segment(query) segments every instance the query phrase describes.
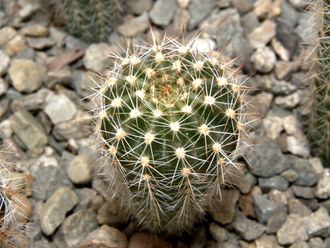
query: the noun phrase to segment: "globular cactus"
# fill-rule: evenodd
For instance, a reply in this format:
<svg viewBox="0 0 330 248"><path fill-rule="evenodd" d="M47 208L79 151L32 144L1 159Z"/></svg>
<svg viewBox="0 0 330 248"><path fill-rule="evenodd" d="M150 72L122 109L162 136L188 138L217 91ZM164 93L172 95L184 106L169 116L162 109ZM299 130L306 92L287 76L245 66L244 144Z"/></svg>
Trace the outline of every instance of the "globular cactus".
<svg viewBox="0 0 330 248"><path fill-rule="evenodd" d="M313 11L316 11L315 15L320 18L320 31L319 29L320 38L317 45L316 53L316 62L313 67L312 74L313 72L314 88L313 103L308 126L308 135L311 142L313 154L320 157L323 161L325 166L330 166L330 0L316 1Z"/></svg>
<svg viewBox="0 0 330 248"><path fill-rule="evenodd" d="M5 248L13 248L26 247L27 243L26 244L27 240L24 235L25 222L29 219L23 213L26 207L24 204L26 198L22 198L19 191L24 186L19 184L23 178L19 178L14 175L9 165L4 163L1 160L2 158L0 154L0 247Z"/></svg>
<svg viewBox="0 0 330 248"><path fill-rule="evenodd" d="M119 20L121 9L121 1L115 0L57 0L59 1L52 1L55 6L57 19L64 24L69 33L78 37L87 42L102 42L107 40L109 33ZM51 6L49 1L44 1L43 5L47 7Z"/></svg>
<svg viewBox="0 0 330 248"><path fill-rule="evenodd" d="M242 80L237 75L237 71L231 69L230 63L222 61L218 53L209 54L193 51L191 46L181 44L176 40L165 37L160 43L155 40L150 44L128 48L125 57L118 56L112 68L104 78L96 92L98 105L96 116L96 130L102 142L106 162L104 166L117 193L116 197L121 199L131 215L137 220L142 228L155 233L178 234L190 230L195 222L202 217L214 198L219 198L224 187L230 183L232 177L239 167L235 159L239 152L238 148L242 133L245 129L243 96L245 92Z"/></svg>

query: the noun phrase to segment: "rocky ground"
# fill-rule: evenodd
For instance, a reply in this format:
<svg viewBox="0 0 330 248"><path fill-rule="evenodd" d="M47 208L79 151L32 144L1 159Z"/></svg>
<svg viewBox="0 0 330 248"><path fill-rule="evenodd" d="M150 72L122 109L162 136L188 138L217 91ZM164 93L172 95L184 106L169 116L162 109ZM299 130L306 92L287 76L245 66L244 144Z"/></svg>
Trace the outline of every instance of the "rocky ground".
<svg viewBox="0 0 330 248"><path fill-rule="evenodd" d="M315 248L330 247L330 169L325 169L319 159L311 156L308 142L302 130L301 117L305 112L304 101L310 94L308 85L312 83L302 62L304 51L300 45L313 42L317 36L312 26L310 16L304 11L309 0L139 0L131 1L129 13L121 24L109 35L109 43L87 44L49 23L45 12L41 10L36 0L1 0L0 5L0 117L1 139L10 160L16 163L20 172L24 174L27 182L24 191L33 208L27 208L25 214L32 216L27 232L33 248L60 247L128 247L132 248L153 247L207 248L224 247L264 248L269 247ZM204 31L196 43L202 49L221 50L227 56L233 58L239 56L237 63L242 65L242 72L251 76L246 84L254 89L249 97L258 120L253 123L258 142L246 154L247 165L244 169L244 180L239 186L239 190L225 191L222 204L209 213L206 223L196 225L194 233L180 241L154 237L141 232L135 225L120 217L120 211L114 203L108 201L110 193L102 180L94 175L98 161L96 152L92 148L95 142L88 127L91 121L89 101L84 98L91 94L90 88L93 84L87 70L100 71L108 61L108 53L116 50L115 44L123 36L141 37L148 32L151 25L157 33L167 29L169 34L180 34L183 25L187 27L186 37L191 37L199 30Z"/></svg>

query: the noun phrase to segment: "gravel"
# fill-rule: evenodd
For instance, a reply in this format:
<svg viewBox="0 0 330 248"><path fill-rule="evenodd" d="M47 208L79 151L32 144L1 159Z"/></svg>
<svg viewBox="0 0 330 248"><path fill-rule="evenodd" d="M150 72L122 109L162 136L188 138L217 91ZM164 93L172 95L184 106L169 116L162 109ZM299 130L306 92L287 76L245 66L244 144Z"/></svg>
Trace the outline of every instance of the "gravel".
<svg viewBox="0 0 330 248"><path fill-rule="evenodd" d="M219 1L213 0L141 0L131 1L124 11L122 22L110 33L106 43L88 44L68 34L60 27L54 27L36 1L3 0L0 5L0 135L1 144L10 152L3 154L18 167L19 175L24 175L28 183L19 196L28 208L24 210L26 215L31 215L27 236L30 240L30 247L21 242L15 246L43 248L48 247L78 248L96 247L109 248L172 247L191 248L237 247L250 248L291 247L322 248L330 247L330 170L310 153L310 145L304 132L302 118L305 114L305 99L308 99L310 81L306 66L300 63L304 53L302 44L313 42L317 34L313 28L313 19L305 12L309 0L223 0ZM247 117L256 138L250 148L242 150L244 156L239 160L244 164L242 177L235 178L235 188L225 189L220 200L213 209L207 209L205 221L196 223L191 234L185 234L182 240L147 234L122 210L108 184L100 179L98 166L101 162L97 154L98 144L89 127L94 124L90 112L93 107L88 97L95 93L92 89L101 79L92 72L103 72L113 60L109 57L113 52L121 53L116 44L126 47L121 36L138 40L142 37L151 38L150 26L155 37L160 37L165 30L170 37L180 37L183 29L185 39L193 50L208 52L219 50L228 60L235 59L234 65L239 75L248 77L246 84L250 90L246 98L251 103L246 107L250 113Z"/></svg>

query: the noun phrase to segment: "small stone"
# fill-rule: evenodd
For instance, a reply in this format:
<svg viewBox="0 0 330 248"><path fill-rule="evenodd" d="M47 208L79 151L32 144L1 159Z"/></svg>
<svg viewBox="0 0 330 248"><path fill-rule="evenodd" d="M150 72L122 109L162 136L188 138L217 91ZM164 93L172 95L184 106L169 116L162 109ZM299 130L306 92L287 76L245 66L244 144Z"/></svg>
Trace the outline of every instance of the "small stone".
<svg viewBox="0 0 330 248"><path fill-rule="evenodd" d="M281 107L283 108L290 109L291 109L297 106L301 101L302 96L300 91L297 91L292 94L287 96L279 96L275 98L275 103Z"/></svg>
<svg viewBox="0 0 330 248"><path fill-rule="evenodd" d="M308 216L303 217L303 222L305 223L305 227L310 238L313 237L317 236L321 236L327 233L327 232L330 227L330 218L328 213L326 209L322 207L320 207L317 211Z"/></svg>
<svg viewBox="0 0 330 248"><path fill-rule="evenodd" d="M149 235L151 234L141 233L135 233L130 239L129 241L128 248L151 248L155 247L160 248L173 248L173 246L171 244L157 236Z"/></svg>
<svg viewBox="0 0 330 248"><path fill-rule="evenodd" d="M255 218L256 216L253 200L252 194L251 193L246 195L241 195L239 201L239 208L241 212L244 216L249 217Z"/></svg>
<svg viewBox="0 0 330 248"><path fill-rule="evenodd" d="M87 113L83 111L78 110L77 113L72 120L61 122L55 125L53 132L54 137L59 140L80 139L89 135L90 135L90 131L89 129L91 120L91 116Z"/></svg>
<svg viewBox="0 0 330 248"><path fill-rule="evenodd" d="M43 233L49 236L55 231L57 227L61 225L65 218L66 213L72 209L78 202L78 198L76 194L70 189L66 187L62 187L57 189L47 201L43 207L41 211L40 218L40 222Z"/></svg>
<svg viewBox="0 0 330 248"><path fill-rule="evenodd" d="M299 177L298 173L294 170L293 169L289 169L281 173L281 176L285 178L287 181L291 182L291 183L296 181Z"/></svg>
<svg viewBox="0 0 330 248"><path fill-rule="evenodd" d="M256 69L257 70L263 73L267 73L271 71L274 67L276 63L276 58L275 54L270 48L266 47L264 47L257 49L257 50L251 57L251 61Z"/></svg>
<svg viewBox="0 0 330 248"><path fill-rule="evenodd" d="M49 89L54 88L55 85L58 84L67 84L71 83L72 79L72 77L71 70L69 66L66 66L62 68L49 71L48 71L45 82L45 83Z"/></svg>
<svg viewBox="0 0 330 248"><path fill-rule="evenodd" d="M190 3L191 0L177 0L178 4L180 7L181 8L187 8Z"/></svg>
<svg viewBox="0 0 330 248"><path fill-rule="evenodd" d="M172 31L173 28L173 32L176 33L181 33L182 31L187 29L188 23L190 19L190 17L189 12L185 9L180 8L176 10L173 21L170 27Z"/></svg>
<svg viewBox="0 0 330 248"><path fill-rule="evenodd" d="M7 71L8 66L10 61L10 57L5 53L1 50L0 51L0 77L4 75Z"/></svg>
<svg viewBox="0 0 330 248"><path fill-rule="evenodd" d="M276 25L275 23L269 20L266 20L258 27L253 30L248 36L248 37L253 48L257 49L260 48L265 47L269 42L275 35Z"/></svg>
<svg viewBox="0 0 330 248"><path fill-rule="evenodd" d="M290 155L286 156L286 162L287 166L293 169L298 173L299 177L297 181L296 180L295 185L304 186L311 186L315 185L318 179L318 177L316 173L310 165L308 161L309 160L302 159L298 157Z"/></svg>
<svg viewBox="0 0 330 248"><path fill-rule="evenodd" d="M231 223L234 219L236 210L235 209L236 204L239 198L239 191L235 190L227 190L222 192L222 197L221 202L214 207L215 208L211 210L211 215L215 221L219 222L221 224L227 224Z"/></svg>
<svg viewBox="0 0 330 248"><path fill-rule="evenodd" d="M23 51L23 50L27 48L26 43L26 42L25 38L21 35L17 35L7 43L4 47L4 51L8 54L12 56Z"/></svg>
<svg viewBox="0 0 330 248"><path fill-rule="evenodd" d="M225 228L221 227L215 223L213 222L212 222L209 227L209 229L210 233L215 240L219 242L224 242L228 240L229 238L229 233Z"/></svg>
<svg viewBox="0 0 330 248"><path fill-rule="evenodd" d="M281 80L287 77L292 70L293 68L293 64L290 62L282 61L278 61L275 66L275 74L277 78Z"/></svg>
<svg viewBox="0 0 330 248"><path fill-rule="evenodd" d="M204 53L210 52L216 50L216 44L214 40L206 38L196 38L198 39L194 39L193 43L190 43L190 45L191 49L197 52Z"/></svg>
<svg viewBox="0 0 330 248"><path fill-rule="evenodd" d="M125 234L120 231L119 230L112 227L106 226L108 225L103 225L103 226L89 234L79 245L78 247L81 248L115 248L113 247L120 248L127 248L128 246L128 242L126 237Z"/></svg>
<svg viewBox="0 0 330 248"><path fill-rule="evenodd" d="M288 205L290 215L291 214L297 214L301 216L309 216L312 212L307 206L303 204L300 200L296 199L290 199Z"/></svg>
<svg viewBox="0 0 330 248"><path fill-rule="evenodd" d="M48 29L44 26L40 24L36 23L32 23L25 26L20 30L22 34L27 35L25 36L38 37L44 37L48 35Z"/></svg>
<svg viewBox="0 0 330 248"><path fill-rule="evenodd" d="M191 2L188 9L190 14L191 18L189 22L188 29L191 30L198 26L201 21L208 15L215 6L216 5L216 1L214 0L205 0L202 2L198 0L191 0Z"/></svg>
<svg viewBox="0 0 330 248"><path fill-rule="evenodd" d="M308 235L306 231L303 219L299 215L295 214L290 214L287 218L287 220L277 232L277 238L280 245L288 245L297 242L301 241L305 241L308 239Z"/></svg>
<svg viewBox="0 0 330 248"><path fill-rule="evenodd" d="M299 8L304 8L308 6L309 5L311 1L309 0L289 0L289 1L294 7Z"/></svg>
<svg viewBox="0 0 330 248"><path fill-rule="evenodd" d="M134 1L130 1L129 4L131 9L134 14L139 15L151 9L153 2L152 0L136 0Z"/></svg>
<svg viewBox="0 0 330 248"><path fill-rule="evenodd" d="M258 238L264 233L266 228L262 225L254 221L248 219L241 214L239 212L236 216L234 223L233 221L233 226L237 233L245 240L249 241L254 240Z"/></svg>
<svg viewBox="0 0 330 248"><path fill-rule="evenodd" d="M54 124L56 124L70 120L72 120L76 113L77 113L77 109L75 105L67 96L63 94L58 94L60 95L53 95L49 100L48 104L46 105L44 110L46 114L47 114Z"/></svg>
<svg viewBox="0 0 330 248"><path fill-rule="evenodd" d="M276 23L276 38L289 52L291 58L296 52L297 54L297 45L299 41L299 38L293 28L289 23L284 20L280 18L277 18Z"/></svg>
<svg viewBox="0 0 330 248"><path fill-rule="evenodd" d="M252 10L253 10L254 6L254 2L257 0L248 0L244 1L236 0L230 0L231 5L238 10L239 13L242 14L246 13Z"/></svg>
<svg viewBox="0 0 330 248"><path fill-rule="evenodd" d="M288 185L289 185L288 181L281 176L273 176L275 177L267 178L258 178L259 186L265 194L266 193L267 193L273 189L276 189L284 192L285 191L288 189Z"/></svg>
<svg viewBox="0 0 330 248"><path fill-rule="evenodd" d="M296 242L291 245L290 248L309 248L308 243L301 241L297 242Z"/></svg>
<svg viewBox="0 0 330 248"><path fill-rule="evenodd" d="M292 27L295 27L299 20L299 13L292 5L288 3L288 0L282 0L281 3L281 13L280 18L287 21Z"/></svg>
<svg viewBox="0 0 330 248"><path fill-rule="evenodd" d="M275 38L273 38L271 42L273 48L277 55L284 61L289 61L290 57L289 51ZM274 36L275 34L275 29L274 31Z"/></svg>
<svg viewBox="0 0 330 248"><path fill-rule="evenodd" d="M69 248L70 247L76 247L80 242L86 238L86 236L96 229L97 229L98 225L95 213L91 210L90 210L83 209L78 211L66 218L62 225L62 230L64 238L65 241Z"/></svg>
<svg viewBox="0 0 330 248"><path fill-rule="evenodd" d="M310 152L309 147L306 136L302 133L297 133L296 135L292 136L288 136L286 140L287 151L288 151L293 154L296 155L306 158L309 156Z"/></svg>
<svg viewBox="0 0 330 248"><path fill-rule="evenodd" d="M285 130L288 135L294 135L302 131L301 130L300 124L296 116L295 116L291 114L283 118L283 125Z"/></svg>
<svg viewBox="0 0 330 248"><path fill-rule="evenodd" d="M324 243L323 240L319 237L315 238L313 238L309 240L309 248L327 248Z"/></svg>
<svg viewBox="0 0 330 248"><path fill-rule="evenodd" d="M92 178L94 170L94 165L95 161L94 160L90 155L86 154L83 154L76 156L70 163L68 167L68 176L73 183L76 184L86 184L90 182Z"/></svg>
<svg viewBox="0 0 330 248"><path fill-rule="evenodd" d="M33 115L28 112L24 110L22 110L15 113L11 121L11 127L14 132L27 148L33 152L38 153L42 153L43 150L48 141L47 135L42 125L35 119Z"/></svg>
<svg viewBox="0 0 330 248"><path fill-rule="evenodd" d="M21 7L18 12L18 16L22 18L24 20L30 18L40 7L40 3L37 1L20 1L23 3L19 5L21 6Z"/></svg>
<svg viewBox="0 0 330 248"><path fill-rule="evenodd" d="M29 93L35 91L40 88L45 77L45 70L42 65L30 60L26 59L13 59L9 68L8 72L13 84L14 88L20 92L24 92Z"/></svg>
<svg viewBox="0 0 330 248"><path fill-rule="evenodd" d="M252 149L246 154L246 158L251 173L258 176L265 177L271 177L277 175L289 167L285 162L285 158L278 147L275 143L269 140L266 140L259 145Z"/></svg>
<svg viewBox="0 0 330 248"><path fill-rule="evenodd" d="M306 199L310 199L314 198L314 190L313 188L300 186L293 185L292 188L293 192L296 197L298 197Z"/></svg>
<svg viewBox="0 0 330 248"><path fill-rule="evenodd" d="M250 12L246 14L242 17L241 18L242 26L247 33L251 33L253 30L259 26L260 26L260 23L254 11L250 11Z"/></svg>
<svg viewBox="0 0 330 248"><path fill-rule="evenodd" d="M239 187L241 193L246 194L250 192L252 187L256 184L256 179L251 173L247 173L241 178L243 179L239 181L237 186Z"/></svg>
<svg viewBox="0 0 330 248"><path fill-rule="evenodd" d="M264 235L263 236L255 241L255 248L280 248L282 247L277 244L276 236Z"/></svg>
<svg viewBox="0 0 330 248"><path fill-rule="evenodd" d="M267 222L267 233L276 233L285 222L287 217L286 207L282 207L279 207L272 213Z"/></svg>
<svg viewBox="0 0 330 248"><path fill-rule="evenodd" d="M320 179L317 184L316 191L316 196L320 199L326 199L330 197L330 169L325 169L322 174Z"/></svg>
<svg viewBox="0 0 330 248"><path fill-rule="evenodd" d="M112 51L112 47L105 43L100 43L98 44L93 44L88 47L85 52L85 57L84 55L83 61L85 68L88 69L98 72L100 72L106 68L104 68L106 63L106 62L109 58L109 53L110 55Z"/></svg>
<svg viewBox="0 0 330 248"><path fill-rule="evenodd" d="M8 84L7 81L3 80L5 79L0 78L0 96L1 96L7 93L8 88Z"/></svg>
<svg viewBox="0 0 330 248"><path fill-rule="evenodd" d="M166 26L170 23L174 15L177 5L176 0L157 0L154 4L150 12L149 11L149 16L152 22L157 25L165 27Z"/></svg>
<svg viewBox="0 0 330 248"><path fill-rule="evenodd" d="M8 42L16 36L17 32L15 29L9 26L6 26L0 29L0 46L2 46Z"/></svg>
<svg viewBox="0 0 330 248"><path fill-rule="evenodd" d="M254 10L257 16L261 19L265 19L268 15L271 10L272 6L272 0L257 0L254 5Z"/></svg>
<svg viewBox="0 0 330 248"><path fill-rule="evenodd" d="M268 199L267 198L265 195L256 195L252 198L254 198L254 203L256 211L256 215L260 224L266 224L268 220L273 213L276 209L277 207L275 203Z"/></svg>
<svg viewBox="0 0 330 248"><path fill-rule="evenodd" d="M75 211L78 210L85 209L89 209L92 207L94 199L97 197L97 193L95 190L88 188L80 188L75 190L79 198L79 202L77 206L75 207Z"/></svg>
<svg viewBox="0 0 330 248"><path fill-rule="evenodd" d="M129 37L133 37L138 35L146 31L150 25L149 23L148 14L145 12L139 16L128 20L122 24L118 26L118 31L121 35Z"/></svg>
<svg viewBox="0 0 330 248"><path fill-rule="evenodd" d="M42 50L47 49L55 45L56 44L54 40L51 38L47 37L44 37L40 38L27 38L27 42L29 46L29 47L33 48L37 50Z"/></svg>
<svg viewBox="0 0 330 248"><path fill-rule="evenodd" d="M97 219L99 224L106 224L112 226L116 226L124 222L125 220L123 216L121 215L120 206L114 202L109 203L111 202L106 201L98 210L98 212Z"/></svg>

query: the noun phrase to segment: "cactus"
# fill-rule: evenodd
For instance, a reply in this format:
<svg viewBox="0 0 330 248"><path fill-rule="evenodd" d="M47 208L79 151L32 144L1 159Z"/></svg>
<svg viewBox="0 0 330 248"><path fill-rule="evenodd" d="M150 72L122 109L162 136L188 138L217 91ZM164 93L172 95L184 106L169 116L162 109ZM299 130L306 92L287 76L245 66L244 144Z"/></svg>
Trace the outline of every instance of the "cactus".
<svg viewBox="0 0 330 248"><path fill-rule="evenodd" d="M64 24L69 33L78 37L87 42L101 42L106 41L110 31L113 27L118 22L121 8L120 1L116 0L61 0L57 1L54 1L55 8L57 9L56 14L58 17ZM47 0L43 4L46 8L52 6Z"/></svg>
<svg viewBox="0 0 330 248"><path fill-rule="evenodd" d="M117 198L121 198L123 205L128 207L129 212L145 230L155 233L170 234L178 234L191 230L193 224L203 216L213 199L221 197L221 192L231 181L240 166L235 162L239 152L240 138L246 128L243 97L245 92L245 87L228 62L221 61L219 54L200 53L192 50L191 46L181 44L176 40L165 37L158 43L153 35L153 42L142 46L127 45L126 57L117 56L112 69L106 74L96 90L97 107L96 116L96 131L101 141L106 162L103 167L109 176Z"/></svg>
<svg viewBox="0 0 330 248"><path fill-rule="evenodd" d="M325 165L330 165L330 0L323 0L321 1L317 1L313 9L316 16L322 18L320 21L320 38L317 45L316 54L317 57L316 62L313 66L314 94L313 98L313 103L308 125L308 136L311 142L312 153L322 159Z"/></svg>
<svg viewBox="0 0 330 248"><path fill-rule="evenodd" d="M23 185L19 185L23 178L19 178L14 175L9 165L1 162L0 165L0 247L6 248L19 247L26 247L26 239L23 234L25 226L24 224L29 218L21 213L21 210L26 207L23 202L19 191Z"/></svg>

